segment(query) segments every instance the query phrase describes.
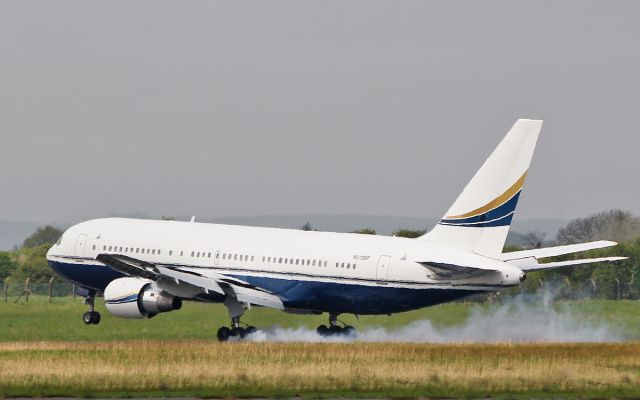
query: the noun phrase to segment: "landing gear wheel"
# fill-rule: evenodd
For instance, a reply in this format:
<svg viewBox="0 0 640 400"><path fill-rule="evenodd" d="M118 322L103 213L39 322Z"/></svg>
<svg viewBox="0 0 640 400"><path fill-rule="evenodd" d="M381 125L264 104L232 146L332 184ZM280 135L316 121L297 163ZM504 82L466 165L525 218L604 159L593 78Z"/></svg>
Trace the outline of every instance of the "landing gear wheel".
<svg viewBox="0 0 640 400"><path fill-rule="evenodd" d="M83 314L83 321L86 325L90 325L92 324L96 325L100 323L101 319L101 316L99 312L93 311L88 311Z"/></svg>
<svg viewBox="0 0 640 400"><path fill-rule="evenodd" d="M230 332L231 334L231 336L243 338L246 336L246 331L244 328L240 327L233 327Z"/></svg>
<svg viewBox="0 0 640 400"><path fill-rule="evenodd" d="M257 332L257 328L254 326L248 326L246 329L246 335L249 335Z"/></svg>
<svg viewBox="0 0 640 400"><path fill-rule="evenodd" d="M343 333L344 329L341 327L337 325L332 325L329 329L329 333L332 335L339 335Z"/></svg>
<svg viewBox="0 0 640 400"><path fill-rule="evenodd" d="M321 325L317 327L316 332L321 336L327 336L329 333L329 328L325 325Z"/></svg>
<svg viewBox="0 0 640 400"><path fill-rule="evenodd" d="M354 327L349 325L347 325L343 328L342 333L345 336L351 336L355 335L356 331Z"/></svg>
<svg viewBox="0 0 640 400"><path fill-rule="evenodd" d="M324 337L339 336L356 336L356 331L353 326L347 325L337 319L338 314L329 314L329 326L323 325L317 327L316 331L319 335ZM343 326L339 325L340 322Z"/></svg>
<svg viewBox="0 0 640 400"><path fill-rule="evenodd" d="M231 332L229 328L225 327L221 327L217 332L217 337L220 342L224 342L228 340L231 335Z"/></svg>

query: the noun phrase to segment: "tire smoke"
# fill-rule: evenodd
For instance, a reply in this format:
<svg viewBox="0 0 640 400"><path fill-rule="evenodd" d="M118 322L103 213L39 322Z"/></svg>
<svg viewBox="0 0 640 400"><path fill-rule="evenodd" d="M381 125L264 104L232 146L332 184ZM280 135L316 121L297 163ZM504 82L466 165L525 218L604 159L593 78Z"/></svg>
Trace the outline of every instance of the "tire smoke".
<svg viewBox="0 0 640 400"><path fill-rule="evenodd" d="M314 329L302 328L289 329L276 326L259 331L246 339L254 341L285 342L399 342L422 343L484 343L507 342L617 342L625 340L622 333L603 321L590 321L575 311L570 303L553 302L554 296L550 291L539 295L518 295L499 304L473 306L471 314L463 324L449 327L436 327L428 320L418 320L399 328L368 327L362 328L354 335L325 337L318 335Z"/></svg>

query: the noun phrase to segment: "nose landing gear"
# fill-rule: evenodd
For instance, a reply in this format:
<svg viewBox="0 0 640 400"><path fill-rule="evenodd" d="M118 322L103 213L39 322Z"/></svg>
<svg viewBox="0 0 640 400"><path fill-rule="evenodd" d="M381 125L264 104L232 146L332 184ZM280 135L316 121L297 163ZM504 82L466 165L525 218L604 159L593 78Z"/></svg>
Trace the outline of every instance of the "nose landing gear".
<svg viewBox="0 0 640 400"><path fill-rule="evenodd" d="M95 299L96 291L91 290L85 299L85 304L89 305L89 311L84 313L82 319L83 317L83 322L87 325L95 325L99 324L101 320L101 316L99 312L95 311Z"/></svg>
<svg viewBox="0 0 640 400"><path fill-rule="evenodd" d="M321 336L327 337L336 336L352 336L356 334L356 331L354 327L343 323L342 322L343 326L339 326L337 318L338 314L329 314L329 326L321 325L316 329L317 333Z"/></svg>

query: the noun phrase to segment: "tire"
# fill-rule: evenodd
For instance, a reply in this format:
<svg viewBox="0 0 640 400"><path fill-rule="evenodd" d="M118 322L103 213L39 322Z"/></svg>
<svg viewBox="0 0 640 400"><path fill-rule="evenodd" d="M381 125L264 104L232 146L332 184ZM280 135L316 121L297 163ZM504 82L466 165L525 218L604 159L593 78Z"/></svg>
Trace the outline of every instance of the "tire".
<svg viewBox="0 0 640 400"><path fill-rule="evenodd" d="M92 312L88 311L84 313L82 318L85 325L91 325L93 320Z"/></svg>
<svg viewBox="0 0 640 400"><path fill-rule="evenodd" d="M325 325L321 325L317 327L316 332L321 336L327 336L329 333L329 328Z"/></svg>
<svg viewBox="0 0 640 400"><path fill-rule="evenodd" d="M343 330L342 334L345 336L355 336L356 332L356 329L352 326L348 325L344 327Z"/></svg>
<svg viewBox="0 0 640 400"><path fill-rule="evenodd" d="M101 320L101 314L98 312L92 312L91 319L91 323L95 325L99 324Z"/></svg>
<svg viewBox="0 0 640 400"><path fill-rule="evenodd" d="M336 325L329 327L329 333L332 335L339 335L343 333L343 328L337 325Z"/></svg>
<svg viewBox="0 0 640 400"><path fill-rule="evenodd" d="M246 335L249 335L257 332L257 328L254 326L248 326L246 329Z"/></svg>
<svg viewBox="0 0 640 400"><path fill-rule="evenodd" d="M228 340L231 334L231 332L229 328L225 327L222 327L218 329L217 334L217 338L219 342L224 342Z"/></svg>

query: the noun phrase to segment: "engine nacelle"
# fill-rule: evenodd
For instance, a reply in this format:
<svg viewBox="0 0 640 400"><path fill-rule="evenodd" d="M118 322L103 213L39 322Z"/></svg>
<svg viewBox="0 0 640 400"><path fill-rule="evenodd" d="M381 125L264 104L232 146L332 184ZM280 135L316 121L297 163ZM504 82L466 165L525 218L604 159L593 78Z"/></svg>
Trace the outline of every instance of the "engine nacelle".
<svg viewBox="0 0 640 400"><path fill-rule="evenodd" d="M151 318L159 313L180 309L182 305L181 299L171 295L155 287L152 281L138 278L126 277L113 280L105 289L104 296L106 307L111 314L124 318Z"/></svg>

